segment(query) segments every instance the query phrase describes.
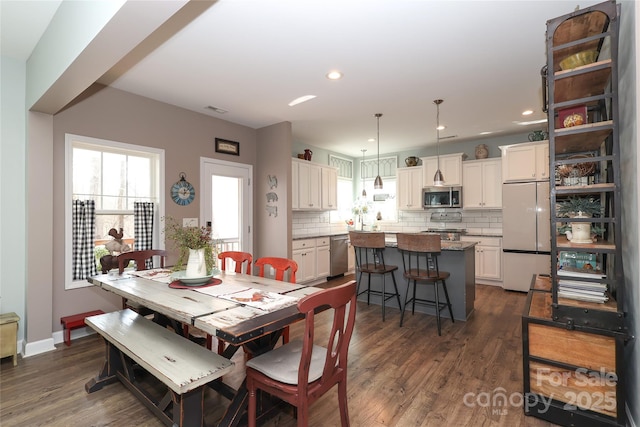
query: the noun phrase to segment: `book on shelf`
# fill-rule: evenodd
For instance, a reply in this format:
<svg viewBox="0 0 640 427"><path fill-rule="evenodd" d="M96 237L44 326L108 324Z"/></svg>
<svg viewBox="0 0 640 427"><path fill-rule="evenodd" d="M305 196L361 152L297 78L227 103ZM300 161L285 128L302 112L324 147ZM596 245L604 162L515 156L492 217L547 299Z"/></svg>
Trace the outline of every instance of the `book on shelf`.
<svg viewBox="0 0 640 427"><path fill-rule="evenodd" d="M558 290L558 296L564 298L588 302L602 303L603 304L608 301L609 297L605 294L599 295L593 295L581 292L577 292L562 290Z"/></svg>
<svg viewBox="0 0 640 427"><path fill-rule="evenodd" d="M607 290L607 285L603 283L592 282L588 282L575 280L569 280L559 279L558 282L559 288L570 288L590 290L595 290L603 292Z"/></svg>
<svg viewBox="0 0 640 427"><path fill-rule="evenodd" d="M557 271L557 276L572 277L576 277L594 279L599 279L606 278L606 275L600 270L592 269L578 268L566 266L561 266Z"/></svg>

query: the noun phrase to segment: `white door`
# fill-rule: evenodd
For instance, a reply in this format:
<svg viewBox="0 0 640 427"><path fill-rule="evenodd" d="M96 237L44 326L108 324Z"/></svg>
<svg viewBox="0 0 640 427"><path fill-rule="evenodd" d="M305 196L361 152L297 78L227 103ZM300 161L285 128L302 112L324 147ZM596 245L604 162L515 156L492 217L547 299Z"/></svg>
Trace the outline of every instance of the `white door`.
<svg viewBox="0 0 640 427"><path fill-rule="evenodd" d="M231 162L207 158L201 158L201 193L200 216L204 226L209 220L212 224L213 236L220 242L219 251L233 250L252 253L253 190L252 183L252 165Z"/></svg>

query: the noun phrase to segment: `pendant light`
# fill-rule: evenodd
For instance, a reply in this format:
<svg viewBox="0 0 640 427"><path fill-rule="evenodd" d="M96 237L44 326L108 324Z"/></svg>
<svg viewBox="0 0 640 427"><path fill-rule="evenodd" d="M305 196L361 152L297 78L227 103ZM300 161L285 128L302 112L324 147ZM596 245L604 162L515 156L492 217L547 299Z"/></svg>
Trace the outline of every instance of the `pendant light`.
<svg viewBox="0 0 640 427"><path fill-rule="evenodd" d="M437 169L434 175L433 181L435 186L445 186L445 180L443 175L440 169L439 158L439 134L440 130L439 117L439 107L443 100L441 99L437 99L433 101L436 105L437 111L437 119L436 121L437 125L436 129L437 133L436 143L437 151Z"/></svg>
<svg viewBox="0 0 640 427"><path fill-rule="evenodd" d="M361 166L361 170L362 188L362 197L365 198L366 198L367 194L365 188L364 168L365 160L365 152L367 151L366 149L362 149L363 157L361 158L363 158Z"/></svg>
<svg viewBox="0 0 640 427"><path fill-rule="evenodd" d="M379 164L380 162L379 157L380 151L379 147L380 145L379 128L380 118L382 115L382 113L377 113L374 115L377 119L377 165L378 173L375 179L374 184L374 188L377 189L381 189L383 188L383 184L379 171Z"/></svg>

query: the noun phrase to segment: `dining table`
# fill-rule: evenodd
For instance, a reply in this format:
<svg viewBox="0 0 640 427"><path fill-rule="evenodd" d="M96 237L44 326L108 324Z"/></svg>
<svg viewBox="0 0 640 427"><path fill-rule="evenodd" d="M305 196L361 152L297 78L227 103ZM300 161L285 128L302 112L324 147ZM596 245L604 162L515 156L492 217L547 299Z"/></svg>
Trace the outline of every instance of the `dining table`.
<svg viewBox="0 0 640 427"><path fill-rule="evenodd" d="M90 277L88 281L97 287L132 301L153 311L156 321L169 322L179 334L183 333L182 325L190 325L227 343L223 356L230 359L241 348L252 357L271 350L278 342L284 327L305 317L297 310L297 301L304 296L320 291L321 288L279 281L273 279L239 273L223 272L196 282L176 280L176 273L166 267L140 271L111 272ZM237 426L246 412L248 397L245 381L236 389L221 381L212 381L209 386L231 400L218 426Z"/></svg>

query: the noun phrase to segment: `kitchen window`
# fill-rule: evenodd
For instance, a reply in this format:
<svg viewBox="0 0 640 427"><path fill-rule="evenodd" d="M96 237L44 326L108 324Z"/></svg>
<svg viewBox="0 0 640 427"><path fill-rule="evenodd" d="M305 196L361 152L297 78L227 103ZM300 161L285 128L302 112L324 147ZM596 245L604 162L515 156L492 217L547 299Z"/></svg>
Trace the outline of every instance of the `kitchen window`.
<svg viewBox="0 0 640 427"><path fill-rule="evenodd" d="M160 190L165 185L161 172L164 168L164 150L75 135L67 134L65 139L66 161L65 192L65 219L66 223L65 260L65 289L71 289L88 286L85 273L78 274L78 250L73 248L72 224L77 211L77 206L85 201L95 207L95 224L93 228L94 238L92 242L94 259L97 272L100 272L99 258L110 253L104 245L114 239L109 233L110 229L122 230L122 241L132 249L135 249L134 232L134 202L152 202L154 211L153 238L153 246L159 249L159 220L164 212Z"/></svg>

